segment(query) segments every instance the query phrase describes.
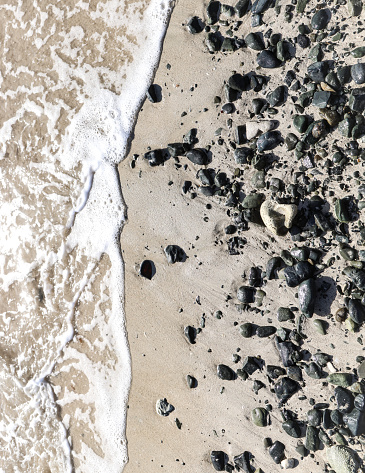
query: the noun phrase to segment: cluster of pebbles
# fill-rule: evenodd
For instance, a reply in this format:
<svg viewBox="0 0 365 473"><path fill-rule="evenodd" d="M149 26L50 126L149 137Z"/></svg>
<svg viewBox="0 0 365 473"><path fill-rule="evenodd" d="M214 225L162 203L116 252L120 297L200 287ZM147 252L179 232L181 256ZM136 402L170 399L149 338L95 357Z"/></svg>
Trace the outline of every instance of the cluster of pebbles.
<svg viewBox="0 0 365 473"><path fill-rule="evenodd" d="M247 285L242 285L232 298L241 314L259 313L265 308L266 288L278 283L298 291L292 306L277 309L277 324L259 325L246 320L239 328L243 338L274 338L281 365L265 365L265 359L247 355L241 368L235 370L224 364L217 365L217 377L224 381L247 380L259 372L264 373L276 397L277 407L270 404L253 409L251 416L253 427L266 428L275 409L282 415L282 428L288 436L298 440L297 451L301 458L326 449L327 472L352 473L363 471L361 453L365 440L365 356L356 357L357 365L342 372L335 367L331 356L322 349L310 353L305 349L307 324L324 337L334 324L342 324L362 348L362 327L365 321L365 248L365 225L360 221L361 210L365 208L365 186L362 182L362 166L365 160L365 59L365 46L355 44L364 28L361 0L339 0L322 3L294 0L284 6L280 0L239 0L235 7L212 0L207 7L205 20L194 16L187 23L188 32L203 37L202 45L216 62L221 55L244 50L255 57L256 71L230 71L222 89L222 96L214 97L214 105L226 122L224 137L223 127L218 129L212 142L207 147L198 147L198 129L193 129L184 135L180 143L169 143L165 149L149 150L144 157L151 166L163 165L167 159L174 159L177 170L189 162L196 170L196 175L185 181L182 190L183 194L210 200L209 205L224 205L232 222L225 229L228 254L239 255L249 240L244 234L253 226L257 226L287 247L268 259L266 267L254 266L248 270ZM288 400L301 392L306 377L319 380L320 386L330 387L333 396L327 402L313 403L305 418L285 407ZM259 465L255 465L251 453L246 451L230 460L225 451L212 451L210 457L215 471L262 472ZM319 296L329 290L330 284L319 280L323 274L332 274L336 264L341 266L341 278L332 279L341 308L327 318L314 316ZM298 467L298 460L287 457L284 443L265 438L265 445L272 461L286 469ZM267 26L266 16L275 14L294 36L289 38ZM181 248L170 245L164 250L169 263L183 262L186 256ZM228 161L227 172L211 167L218 149L223 149ZM187 325L184 332L190 344L196 344L201 330ZM159 413L166 416L173 408L165 399L158 402ZM290 130L281 126L284 108L290 111ZM153 268L144 261L140 274L152 276ZM244 117L237 113L244 98L248 104ZM255 393L266 386L262 381L254 380ZM195 389L198 380L188 375L188 386ZM349 24L355 33L352 39L346 38ZM153 101L153 87L148 97ZM248 21L253 31L247 32Z"/></svg>

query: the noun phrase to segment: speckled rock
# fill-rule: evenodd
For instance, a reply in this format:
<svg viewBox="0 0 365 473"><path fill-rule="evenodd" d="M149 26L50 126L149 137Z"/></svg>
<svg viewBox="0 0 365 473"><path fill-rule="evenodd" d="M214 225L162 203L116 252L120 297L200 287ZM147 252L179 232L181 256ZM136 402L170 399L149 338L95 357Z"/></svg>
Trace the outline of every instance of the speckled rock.
<svg viewBox="0 0 365 473"><path fill-rule="evenodd" d="M360 466L360 460L356 452L350 448L346 446L339 445L335 445L326 449L326 455L329 463L336 473L357 473Z"/></svg>
<svg viewBox="0 0 365 473"><path fill-rule="evenodd" d="M297 206L293 204L279 204L274 201L268 199L261 205L260 210L260 214L263 221L268 230L277 235L281 235L285 234L287 230L291 227L298 210Z"/></svg>

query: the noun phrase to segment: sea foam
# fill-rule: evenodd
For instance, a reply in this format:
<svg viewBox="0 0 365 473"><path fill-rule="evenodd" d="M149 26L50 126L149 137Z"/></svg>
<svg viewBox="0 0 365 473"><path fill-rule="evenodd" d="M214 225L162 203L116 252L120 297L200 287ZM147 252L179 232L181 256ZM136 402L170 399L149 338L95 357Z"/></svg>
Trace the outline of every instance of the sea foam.
<svg viewBox="0 0 365 473"><path fill-rule="evenodd" d="M4 113L0 120L0 219L1 225L0 256L0 471L63 472L121 472L127 460L125 430L127 401L131 379L131 365L124 316L124 269L120 249L119 238L125 219L126 207L122 197L117 165L125 157L137 114L157 66L172 6L160 0L131 3L111 0L104 2L69 2L61 6L35 0L32 5L1 4L0 11L3 28L4 52L0 69L0 100Z"/></svg>

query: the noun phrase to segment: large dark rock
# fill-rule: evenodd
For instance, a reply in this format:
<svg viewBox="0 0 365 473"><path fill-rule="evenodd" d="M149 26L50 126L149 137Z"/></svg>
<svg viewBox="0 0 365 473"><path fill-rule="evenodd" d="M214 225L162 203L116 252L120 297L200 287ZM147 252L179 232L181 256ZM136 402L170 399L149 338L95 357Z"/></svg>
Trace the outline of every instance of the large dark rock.
<svg viewBox="0 0 365 473"><path fill-rule="evenodd" d="M292 395L296 393L299 388L299 387L298 383L288 377L283 377L280 381L275 384L275 392L279 400L280 401L284 402L288 400Z"/></svg>
<svg viewBox="0 0 365 473"><path fill-rule="evenodd" d="M284 269L284 274L288 287L296 287L302 282L312 277L313 271L313 266L309 262L305 261L301 261L293 266L289 266Z"/></svg>
<svg viewBox="0 0 365 473"><path fill-rule="evenodd" d="M315 302L316 296L316 292L314 279L311 278L304 281L299 285L298 290L298 295L299 307L302 312L305 316L309 318L313 316Z"/></svg>
<svg viewBox="0 0 365 473"><path fill-rule="evenodd" d="M284 459L285 455L284 453L285 449L285 445L281 442L279 441L275 441L271 447L269 449L269 453L270 455L273 459L276 464L278 464Z"/></svg>
<svg viewBox="0 0 365 473"><path fill-rule="evenodd" d="M214 467L216 471L225 471L225 467L228 462L228 456L225 452L221 451L212 451L211 454L211 459L213 466Z"/></svg>
<svg viewBox="0 0 365 473"><path fill-rule="evenodd" d="M204 165L208 164L208 157L206 151L202 149L197 148L189 151L186 153L186 157L193 163L197 165Z"/></svg>
<svg viewBox="0 0 365 473"><path fill-rule="evenodd" d="M261 37L258 33L249 33L245 38L246 45L251 49L258 51L261 51L265 49L265 46L263 41Z"/></svg>
<svg viewBox="0 0 365 473"><path fill-rule="evenodd" d="M350 299L348 302L347 306L349 315L352 320L356 323L360 325L364 322L365 318L365 309L364 307L359 300L355 299Z"/></svg>
<svg viewBox="0 0 365 473"><path fill-rule="evenodd" d="M250 2L250 0L239 0L236 4L234 8L237 16L240 18L244 16L247 13Z"/></svg>
<svg viewBox="0 0 365 473"><path fill-rule="evenodd" d="M247 75L243 75L237 73L230 76L230 77L227 82L229 87L234 90L241 92L245 91L249 88L250 82L249 78Z"/></svg>
<svg viewBox="0 0 365 473"><path fill-rule="evenodd" d="M311 25L313 29L318 30L322 30L326 28L331 18L331 13L329 9L321 9L314 14L311 21Z"/></svg>
<svg viewBox="0 0 365 473"><path fill-rule="evenodd" d="M234 157L236 164L243 165L243 164L247 164L251 159L253 155L253 151L251 148L245 147L239 147L241 148L236 148L234 152Z"/></svg>
<svg viewBox="0 0 365 473"><path fill-rule="evenodd" d="M214 0L209 3L207 7L207 11L208 23L211 25L216 23L219 19L219 17L221 9L221 3L218 1Z"/></svg>
<svg viewBox="0 0 365 473"><path fill-rule="evenodd" d="M308 75L314 82L319 83L325 81L325 78L328 73L329 69L329 63L325 61L320 61L322 62L317 62L310 65L307 69L307 73Z"/></svg>
<svg viewBox="0 0 365 473"><path fill-rule="evenodd" d="M302 436L301 432L301 428L299 423L293 420L288 420L284 422L283 421L282 427L285 432L290 436L294 438L299 438Z"/></svg>
<svg viewBox="0 0 365 473"><path fill-rule="evenodd" d="M357 63L351 67L351 76L355 83L359 85L365 83L365 63Z"/></svg>
<svg viewBox="0 0 365 473"><path fill-rule="evenodd" d="M271 51L265 50L260 53L259 53L257 57L257 64L263 68L275 68L280 67L282 63L281 62Z"/></svg>
<svg viewBox="0 0 365 473"><path fill-rule="evenodd" d="M355 408L350 413L346 414L345 414L343 418L345 423L346 423L352 434L352 435L357 436L361 435L365 433L365 412Z"/></svg>
<svg viewBox="0 0 365 473"><path fill-rule="evenodd" d="M220 379L225 380L234 380L236 377L235 372L229 367L223 364L221 364L217 366L217 375Z"/></svg>
<svg viewBox="0 0 365 473"><path fill-rule="evenodd" d="M168 261L171 265L177 262L183 262L186 260L186 256L185 252L182 248L177 245L168 245L165 249L164 251Z"/></svg>
<svg viewBox="0 0 365 473"><path fill-rule="evenodd" d="M339 386L335 388L335 397L337 405L337 408L340 413L350 413L352 410L354 406L354 397L352 393L346 389Z"/></svg>
<svg viewBox="0 0 365 473"><path fill-rule="evenodd" d="M282 138L280 132L275 130L276 131L269 131L261 135L257 140L257 148L258 152L269 151L267 150L272 150L275 148L282 142Z"/></svg>

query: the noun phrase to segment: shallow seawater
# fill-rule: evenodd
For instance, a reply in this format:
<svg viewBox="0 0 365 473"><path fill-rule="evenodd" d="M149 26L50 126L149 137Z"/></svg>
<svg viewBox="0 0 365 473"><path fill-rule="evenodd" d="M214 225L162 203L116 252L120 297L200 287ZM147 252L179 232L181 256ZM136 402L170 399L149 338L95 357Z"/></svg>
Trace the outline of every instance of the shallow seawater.
<svg viewBox="0 0 365 473"><path fill-rule="evenodd" d="M123 265L119 245L119 237L125 218L125 207L116 166L125 155L136 116L158 61L170 12L169 5L158 0L140 1L79 1L51 2L27 1L1 2L0 10L0 221L0 472L121 472L127 460L125 429L126 405L131 377L130 358L123 314Z"/></svg>

